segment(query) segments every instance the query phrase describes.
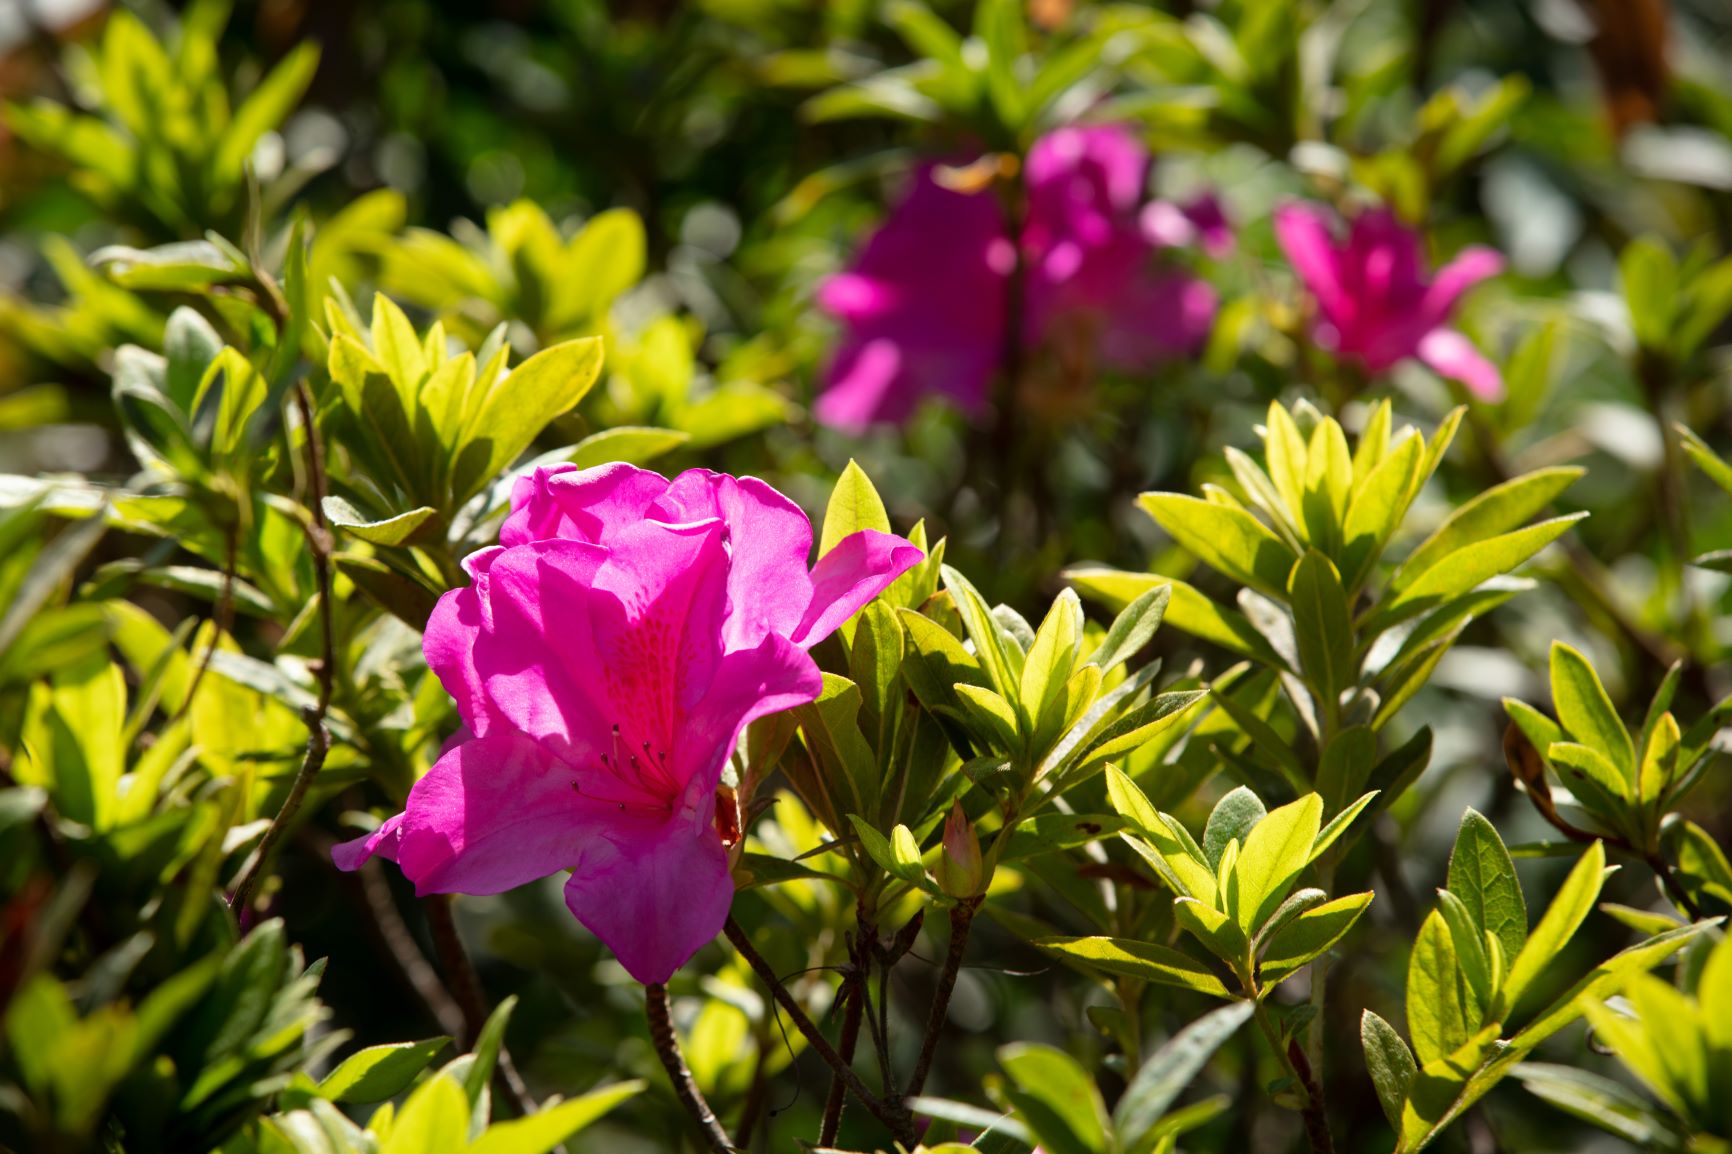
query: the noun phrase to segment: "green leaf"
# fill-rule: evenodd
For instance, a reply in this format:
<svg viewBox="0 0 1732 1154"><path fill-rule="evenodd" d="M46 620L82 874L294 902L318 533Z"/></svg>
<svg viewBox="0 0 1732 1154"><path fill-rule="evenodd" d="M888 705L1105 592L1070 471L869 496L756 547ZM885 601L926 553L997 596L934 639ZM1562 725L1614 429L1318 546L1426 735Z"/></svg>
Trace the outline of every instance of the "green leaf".
<svg viewBox="0 0 1732 1154"><path fill-rule="evenodd" d="M303 40L285 56L236 109L212 157L214 175L220 181L237 181L260 138L283 123L294 109L310 84L319 60L318 45Z"/></svg>
<svg viewBox="0 0 1732 1154"><path fill-rule="evenodd" d="M1031 1043L1016 1043L999 1048L998 1057L1010 1080L1004 1089L1022 1120L1051 1154L1103 1154L1108 1148L1107 1115L1093 1078L1070 1056L1053 1047Z"/></svg>
<svg viewBox="0 0 1732 1154"><path fill-rule="evenodd" d="M1020 705L1019 691L1023 659L1022 649L1008 638L979 593L960 572L947 565L941 570L944 585L954 599L969 638L974 644L974 658L987 677L990 688L1008 701ZM1019 730L1029 719L1021 717Z"/></svg>
<svg viewBox="0 0 1732 1154"><path fill-rule="evenodd" d="M318 1084L318 1094L327 1099L343 1103L360 1104L382 1101L394 1097L408 1087L413 1081L450 1042L450 1038L442 1036L421 1041L368 1047L347 1058Z"/></svg>
<svg viewBox="0 0 1732 1154"><path fill-rule="evenodd" d="M1108 973L1135 978L1224 998L1231 996L1228 989L1214 973L1189 956L1171 948L1139 941L1106 937L1049 937L1035 940L1032 944L1062 958Z"/></svg>
<svg viewBox="0 0 1732 1154"><path fill-rule="evenodd" d="M844 539L859 531L868 529L890 532L891 524L883 502L865 471L852 458L834 486L827 504L819 546L819 557L826 555Z"/></svg>
<svg viewBox="0 0 1732 1154"><path fill-rule="evenodd" d="M1225 914L1192 898L1178 896L1173 905L1174 920L1180 928L1192 934L1214 955L1231 967L1237 967L1247 955L1250 947L1246 934ZM1229 865L1236 850L1228 850Z"/></svg>
<svg viewBox="0 0 1732 1154"><path fill-rule="evenodd" d="M553 1105L528 1116L492 1125L466 1149L465 1154L546 1154L568 1138L586 1128L622 1102L641 1093L647 1084L642 1081L628 1081L593 1090L577 1098Z"/></svg>
<svg viewBox="0 0 1732 1154"><path fill-rule="evenodd" d="M793 712L799 723L803 741L823 768L826 788L835 791L846 788L850 799L838 809L860 813L876 812L880 788L879 763L859 726L862 696L858 687L848 679L834 674L823 674L823 688L817 701L796 707Z"/></svg>
<svg viewBox="0 0 1732 1154"><path fill-rule="evenodd" d="M1117 718L1089 741L1074 763L1084 771L1107 760L1128 754L1145 746L1162 734L1189 721L1208 698L1207 692L1198 690L1159 694Z"/></svg>
<svg viewBox="0 0 1732 1154"><path fill-rule="evenodd" d="M1271 596L1284 597L1296 558L1292 550L1250 513L1184 495L1168 493L1144 493L1137 502L1182 547L1225 576Z"/></svg>
<svg viewBox="0 0 1732 1154"><path fill-rule="evenodd" d="M1490 822L1474 810L1468 809L1463 817L1449 862L1447 888L1463 903L1480 931L1489 932L1498 938L1506 962L1515 959L1521 952L1527 940L1527 910L1512 859L1500 836Z"/></svg>
<svg viewBox="0 0 1732 1154"><path fill-rule="evenodd" d="M1586 472L1581 467L1557 467L1538 470L1500 484L1480 494L1457 509L1420 545L1411 553L1391 578L1389 589L1399 591L1449 555L1474 544L1511 531L1547 507L1566 489Z"/></svg>
<svg viewBox="0 0 1732 1154"><path fill-rule="evenodd" d="M848 818L867 853L877 865L891 875L925 890L932 891L937 889L926 875L917 846L906 826L899 825L894 829L892 838L887 838L858 814L848 814Z"/></svg>
<svg viewBox="0 0 1732 1154"><path fill-rule="evenodd" d="M477 1039L473 1052L473 1060L462 1080L464 1090L471 1106L478 1102L491 1081L499 1053L503 1045L506 1029L517 1002L515 994L504 998L488 1017ZM398 1125L403 1124L400 1117Z"/></svg>
<svg viewBox="0 0 1732 1154"><path fill-rule="evenodd" d="M1279 982L1331 948L1352 929L1373 899L1373 892L1363 892L1349 895L1303 910L1268 938L1259 967L1260 980L1266 984Z"/></svg>
<svg viewBox="0 0 1732 1154"><path fill-rule="evenodd" d="M1306 864L1314 862L1325 854L1351 825L1360 814L1368 808L1378 795L1376 790L1363 794L1345 807L1320 830L1312 846Z"/></svg>
<svg viewBox="0 0 1732 1154"><path fill-rule="evenodd" d="M1319 697L1319 706L1331 716L1338 709L1341 694L1357 682L1351 619L1346 593L1333 564L1317 550L1308 551L1293 569L1289 593L1302 672Z"/></svg>
<svg viewBox="0 0 1732 1154"><path fill-rule="evenodd" d="M1297 791L1307 788L1306 769L1289 742L1281 737L1268 722L1259 717L1250 706L1233 698L1230 691L1211 687L1210 698L1250 740L1252 748L1269 759Z"/></svg>
<svg viewBox="0 0 1732 1154"><path fill-rule="evenodd" d="M1570 736L1602 755L1630 787L1625 795L1633 794L1636 766L1634 745L1597 674L1582 654L1561 641L1554 641L1551 651L1551 683L1555 710L1561 725Z"/></svg>
<svg viewBox="0 0 1732 1154"><path fill-rule="evenodd" d="M1128 825L1122 817L1112 814L1043 813L1019 822L1009 836L999 857L1001 864L1048 853L1077 848L1121 832Z"/></svg>
<svg viewBox="0 0 1732 1154"><path fill-rule="evenodd" d="M547 308L546 325L556 331L601 315L615 300L643 278L648 241L641 218L630 209L610 209L594 215L566 245L565 272L552 287L554 297Z"/></svg>
<svg viewBox="0 0 1732 1154"><path fill-rule="evenodd" d="M982 0L975 12L975 32L986 47L986 73L988 94L999 121L1013 136L1021 131L1026 114L1024 85L1019 66L1027 50L1027 35L1021 3L1017 0Z"/></svg>
<svg viewBox="0 0 1732 1154"><path fill-rule="evenodd" d="M1076 591L1066 588L1055 599L1026 655L1020 686L1020 697L1023 715L1034 721L1046 714L1055 698L1062 701L1068 681L1075 667L1083 636L1085 619Z"/></svg>
<svg viewBox="0 0 1732 1154"><path fill-rule="evenodd" d="M393 1122L389 1134L380 1145L379 1154L457 1154L465 1149L470 1126L470 1109L475 1093L466 1102L462 1086L449 1077L436 1076L427 1080L410 1096Z"/></svg>
<svg viewBox="0 0 1732 1154"><path fill-rule="evenodd" d="M1168 577L1144 573L1131 573L1103 568L1077 567L1065 571L1063 575L1085 596L1119 611L1152 588L1165 585L1170 588L1170 601L1162 621L1193 636L1276 668L1286 668L1286 663L1239 612L1219 606L1189 584Z"/></svg>
<svg viewBox="0 0 1732 1154"><path fill-rule="evenodd" d="M1307 471L1303 512L1308 539L1317 547L1333 554L1340 548L1344 522L1353 485L1353 467L1344 432L1334 418L1324 418L1313 431L1307 449Z"/></svg>
<svg viewBox="0 0 1732 1154"><path fill-rule="evenodd" d="M583 439L568 453L567 460L581 468L589 468L603 464L621 461L639 465L646 464L683 446L690 440L689 434L678 430L650 427L618 426L593 433Z"/></svg>
<svg viewBox="0 0 1732 1154"><path fill-rule="evenodd" d="M1481 1027L1486 1007L1477 1000L1457 953L1444 915L1435 909L1422 925L1410 955L1407 976L1406 1005L1409 1032L1417 1059L1421 1066L1446 1057L1466 1043Z"/></svg>
<svg viewBox="0 0 1732 1154"><path fill-rule="evenodd" d="M56 722L53 756L54 798L63 816L102 831L112 827L126 755L121 738L126 710L126 689L123 674L104 651L96 651L72 665L53 671L51 705Z"/></svg>
<svg viewBox="0 0 1732 1154"><path fill-rule="evenodd" d="M1269 475L1289 513L1290 519L1297 521L1303 511L1305 483L1308 474L1307 447L1304 438L1290 414L1277 402L1271 402L1266 418L1265 452Z"/></svg>
<svg viewBox="0 0 1732 1154"><path fill-rule="evenodd" d="M379 546L399 546L413 538L418 530L436 515L436 510L426 505L382 520L368 520L365 515L341 497L327 496L323 502L323 510L328 521L360 539Z"/></svg>
<svg viewBox="0 0 1732 1154"><path fill-rule="evenodd" d="M1630 947L1594 969L1507 1043L1498 1039L1499 1026L1488 1027L1450 1055L1422 1067L1404 1108L1398 1152L1410 1154L1425 1147L1451 1122L1481 1098L1537 1046L1581 1015L1586 1002L1612 996L1637 974L1652 968L1713 924L1706 922L1681 927Z"/></svg>
<svg viewBox="0 0 1732 1154"><path fill-rule="evenodd" d="M465 472L459 464L456 491L464 499L516 460L550 421L573 408L592 387L602 367L602 343L600 338L582 338L549 347L529 358L492 387L464 429L463 444L485 446L478 472L473 465Z"/></svg>
<svg viewBox="0 0 1732 1154"><path fill-rule="evenodd" d="M1670 250L1660 241L1650 237L1639 237L1628 244L1620 255L1619 267L1624 295L1637 341L1643 348L1660 352L1667 351L1678 310L1680 277L1677 262Z"/></svg>
<svg viewBox="0 0 1732 1154"><path fill-rule="evenodd" d="M1197 1076L1217 1049L1252 1016L1255 1006L1250 1001L1240 1001L1214 1010L1183 1028L1143 1063L1131 1079L1113 1112L1113 1127L1122 1150L1131 1151L1142 1150L1144 1139L1174 1104L1187 1085Z"/></svg>
<svg viewBox="0 0 1732 1154"><path fill-rule="evenodd" d="M1228 842L1236 839L1242 844L1256 824L1266 816L1266 806L1248 787L1240 786L1223 796L1211 812L1204 831L1203 848L1211 868L1217 867Z"/></svg>
<svg viewBox="0 0 1732 1154"><path fill-rule="evenodd" d="M1364 1010L1361 1021L1361 1040L1367 1066L1383 1110L1392 1127L1399 1127L1404 1104L1417 1071L1417 1064L1407 1044L1387 1021L1369 1010Z"/></svg>
<svg viewBox="0 0 1732 1154"><path fill-rule="evenodd" d="M1442 558L1391 599L1374 610L1365 627L1367 633L1376 632L1392 624L1435 608L1497 576L1507 573L1523 564L1587 515L1583 513L1551 519L1456 550Z"/></svg>
<svg viewBox="0 0 1732 1154"><path fill-rule="evenodd" d="M1472 1005L1482 1008L1491 1006L1494 998L1494 986L1500 975L1494 975L1493 966L1502 967L1501 955L1494 959L1488 948L1488 939L1473 919L1472 915L1458 897L1447 890L1439 890L1437 912L1442 915L1450 934L1457 963L1472 993Z"/></svg>
<svg viewBox="0 0 1732 1154"><path fill-rule="evenodd" d="M1319 831L1322 808L1322 797L1313 793L1269 812L1250 832L1241 850L1228 894L1237 893L1237 918L1239 925L1248 934L1261 925L1285 899L1295 880L1310 860L1310 851Z"/></svg>
<svg viewBox="0 0 1732 1154"><path fill-rule="evenodd" d="M1596 840L1573 868L1545 913L1531 932L1524 946L1514 958L1502 989L1500 1001L1512 1013L1520 1007L1521 999L1533 982L1563 950L1593 907L1603 884L1605 869L1604 844Z"/></svg>
<svg viewBox="0 0 1732 1154"><path fill-rule="evenodd" d="M1405 516L1423 452L1423 440L1410 430L1356 488L1345 519L1341 570L1343 584L1350 590L1357 590L1370 574L1384 547Z"/></svg>
<svg viewBox="0 0 1732 1154"><path fill-rule="evenodd" d="M245 280L250 271L229 252L208 240L173 242L146 250L121 245L108 246L91 253L89 263L100 270L117 286L136 291L187 291Z"/></svg>
<svg viewBox="0 0 1732 1154"><path fill-rule="evenodd" d="M1638 1091L1618 1081L1569 1066L1524 1062L1511 1072L1535 1096L1580 1119L1598 1127L1643 1150L1684 1150L1687 1140L1678 1127Z"/></svg>
<svg viewBox="0 0 1732 1154"><path fill-rule="evenodd" d="M1728 465L1714 450L1695 433L1683 425L1676 425L1675 428L1681 439L1681 446L1703 472L1723 490L1732 495L1732 465Z"/></svg>
<svg viewBox="0 0 1732 1154"><path fill-rule="evenodd" d="M1101 643L1086 661L1108 673L1125 661L1137 655L1152 639L1164 616L1172 595L1171 584L1160 584L1144 592L1122 610L1115 618Z"/></svg>

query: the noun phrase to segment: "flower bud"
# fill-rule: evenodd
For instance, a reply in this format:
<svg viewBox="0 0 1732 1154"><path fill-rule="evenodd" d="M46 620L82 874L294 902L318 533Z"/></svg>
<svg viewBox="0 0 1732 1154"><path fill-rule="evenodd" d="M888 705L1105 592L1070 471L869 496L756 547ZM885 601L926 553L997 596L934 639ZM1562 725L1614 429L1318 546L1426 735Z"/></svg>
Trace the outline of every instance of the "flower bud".
<svg viewBox="0 0 1732 1154"><path fill-rule="evenodd" d="M972 897L982 892L986 883L979 841L959 802L954 802L946 821L942 841L942 850L935 869L936 879L941 889L951 897L960 898Z"/></svg>

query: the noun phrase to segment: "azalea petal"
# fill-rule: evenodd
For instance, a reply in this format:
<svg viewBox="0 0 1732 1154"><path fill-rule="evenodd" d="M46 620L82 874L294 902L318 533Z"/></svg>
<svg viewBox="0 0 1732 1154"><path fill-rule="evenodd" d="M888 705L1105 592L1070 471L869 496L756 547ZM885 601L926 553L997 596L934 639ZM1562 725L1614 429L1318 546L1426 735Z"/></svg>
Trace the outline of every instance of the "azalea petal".
<svg viewBox="0 0 1732 1154"><path fill-rule="evenodd" d="M461 706L465 677L473 676L479 683L485 707L477 717L463 719L480 735L506 728L543 740L574 764L582 764L610 747L609 701L595 671L598 665L591 621L597 599L618 603L615 594L593 592L598 573L613 554L607 548L576 541L553 538L503 550L490 562L485 587L478 587L478 614L484 608L483 621L465 614L469 601L454 599L458 615L449 625L441 618L441 632L425 645L430 663Z"/></svg>
<svg viewBox="0 0 1732 1154"><path fill-rule="evenodd" d="M707 692L686 714L675 737L674 764L676 779L682 788L698 788L697 781L712 792L720 783L722 770L747 725L759 718L816 700L823 688L822 674L805 649L779 635L770 634L752 649L730 652L722 658Z"/></svg>
<svg viewBox="0 0 1732 1154"><path fill-rule="evenodd" d="M852 273L839 273L826 278L817 288L814 298L819 307L831 316L852 323L860 323L879 318L893 311L901 302L902 295L893 282Z"/></svg>
<svg viewBox="0 0 1732 1154"><path fill-rule="evenodd" d="M1477 246L1465 250L1452 261L1440 269L1425 295L1422 311L1432 324L1437 325L1447 320L1462 295L1469 289L1482 281L1499 275L1505 267L1505 260L1501 254L1487 247Z"/></svg>
<svg viewBox="0 0 1732 1154"><path fill-rule="evenodd" d="M439 598L423 632L423 652L427 662L455 702L464 727L477 736L484 735L501 717L486 695L480 675L474 668L473 652L476 639L491 620L486 595L492 563L501 551L497 546L471 554L463 563L473 579L470 587L449 590Z"/></svg>
<svg viewBox="0 0 1732 1154"><path fill-rule="evenodd" d="M768 634L790 635L798 626L813 594L808 565L812 544L811 520L798 505L762 480L694 469L677 476L655 509L669 511L671 520L690 521L719 516L726 527L729 558L728 586L729 612L723 628L723 646L728 650L754 647Z"/></svg>
<svg viewBox="0 0 1732 1154"><path fill-rule="evenodd" d="M858 434L876 423L900 423L911 414L921 392L903 372L904 360L902 349L894 340L881 337L843 346L836 355L826 375L826 386L814 405L813 413L823 425Z"/></svg>
<svg viewBox="0 0 1732 1154"><path fill-rule="evenodd" d="M1195 352L1207 341L1217 309L1218 297L1211 284L1180 270L1164 270L1143 274L1115 303L1100 341L1101 356L1110 365L1135 372L1171 358Z"/></svg>
<svg viewBox="0 0 1732 1154"><path fill-rule="evenodd" d="M708 691L723 653L721 635L728 607L726 578L728 559L720 518L680 526L647 520L614 534L608 562L595 573L593 590L572 590L572 601L588 609L595 656L569 666L574 679L586 678L604 695L610 722L620 728L627 757L644 754L643 773L664 796L676 792L662 767L683 716Z"/></svg>
<svg viewBox="0 0 1732 1154"><path fill-rule="evenodd" d="M1428 333L1419 343L1419 357L1442 376L1461 382L1482 401L1494 401L1502 399L1503 387L1499 370L1462 334L1453 330L1440 328Z"/></svg>
<svg viewBox="0 0 1732 1154"><path fill-rule="evenodd" d="M539 468L515 482L510 512L500 531L500 544L509 547L549 538L563 538L604 544L611 528L641 519L650 504L664 494L670 483L659 474L622 462L581 470L570 464Z"/></svg>
<svg viewBox="0 0 1732 1154"><path fill-rule="evenodd" d="M367 837L335 847L332 858L341 869L354 870L375 854L397 861L419 894L440 893L494 894L565 869L578 858L585 827L607 808L584 799L577 789L579 773L538 743L519 735L506 734L467 741L441 757L411 790L404 810Z"/></svg>
<svg viewBox="0 0 1732 1154"><path fill-rule="evenodd" d="M633 979L646 984L662 983L723 928L734 892L725 849L714 826L714 793L695 781L682 806L671 816L629 809L617 811L614 820L597 828L583 843L565 891L566 904L578 920L610 948Z"/></svg>
<svg viewBox="0 0 1732 1154"><path fill-rule="evenodd" d="M392 861L397 861L401 827L405 814L399 813L387 819L373 832L356 839L332 846L331 855L334 863L341 871L352 872L362 867L367 861L376 856Z"/></svg>
<svg viewBox="0 0 1732 1154"><path fill-rule="evenodd" d="M1290 203L1277 208L1274 215L1275 232L1279 243L1301 280L1326 313L1332 314L1344 311L1345 301L1342 284L1342 258L1331 232L1329 220L1321 209L1305 203Z"/></svg>
<svg viewBox="0 0 1732 1154"><path fill-rule="evenodd" d="M820 559L812 571L812 599L798 628L792 633L793 642L806 649L827 637L903 573L923 559L923 552L899 536L873 530L862 530L843 539Z"/></svg>

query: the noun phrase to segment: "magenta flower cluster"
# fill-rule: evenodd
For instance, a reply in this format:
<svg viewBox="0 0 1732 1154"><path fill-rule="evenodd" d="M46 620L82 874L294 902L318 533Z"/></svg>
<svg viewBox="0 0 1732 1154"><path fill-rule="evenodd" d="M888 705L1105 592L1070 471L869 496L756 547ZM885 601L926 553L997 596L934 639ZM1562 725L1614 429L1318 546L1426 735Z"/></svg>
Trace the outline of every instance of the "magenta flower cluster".
<svg viewBox="0 0 1732 1154"><path fill-rule="evenodd" d="M1276 238L1317 306L1311 332L1318 345L1379 375L1406 358L1418 359L1442 376L1460 382L1481 400L1496 400L1503 394L1500 372L1449 321L1464 291L1503 270L1503 258L1490 248L1471 247L1431 277L1419 234L1385 208L1364 212L1353 218L1343 239L1337 236L1325 211L1313 205L1295 203L1276 210Z"/></svg>
<svg viewBox="0 0 1732 1154"><path fill-rule="evenodd" d="M1218 301L1210 285L1157 257L1162 248L1196 243L1217 255L1231 245L1232 234L1212 197L1184 206L1145 200L1150 156L1131 131L1118 126L1066 127L1041 138L1029 151L1024 171L1026 218L1013 238L1001 202L991 190L965 191L947 185L938 166L926 165L848 271L827 279L818 290L819 306L843 323L844 333L814 411L823 423L849 430L907 419L925 397L941 397L969 413L983 408L1004 354L1012 316L1022 321L1015 339L1030 348L1046 343L1089 340L1107 365L1134 370L1196 350L1207 337ZM1021 300L1013 307L1011 293L1020 286Z"/></svg>
<svg viewBox="0 0 1732 1154"><path fill-rule="evenodd" d="M465 560L472 584L443 595L424 632L425 658L455 701L465 729L409 793L405 809L371 834L335 849L338 866L353 870L375 855L396 861L420 893L494 894L567 869L566 904L640 982L661 983L722 928L733 894L728 853L715 817L722 772L747 724L758 718L817 699L823 679L808 651L923 557L920 550L898 536L866 530L846 538L811 567L812 525L796 504L762 481L693 470L672 479L621 463L582 471L570 466L540 469L518 481L499 543Z"/></svg>

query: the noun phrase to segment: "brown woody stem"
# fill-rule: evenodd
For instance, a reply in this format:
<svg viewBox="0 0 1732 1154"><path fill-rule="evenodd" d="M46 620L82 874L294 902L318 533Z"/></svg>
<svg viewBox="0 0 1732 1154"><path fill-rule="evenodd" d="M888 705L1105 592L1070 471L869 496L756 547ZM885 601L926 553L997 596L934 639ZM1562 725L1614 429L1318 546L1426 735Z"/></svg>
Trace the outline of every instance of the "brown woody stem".
<svg viewBox="0 0 1732 1154"><path fill-rule="evenodd" d="M742 957L765 983L774 999L812 1048L857 1099L905 1145L912 1149L917 1140L910 1113L898 1103L887 1103L873 1094L787 990L766 960L756 951L743 928L730 916L723 932Z"/></svg>
<svg viewBox="0 0 1732 1154"><path fill-rule="evenodd" d="M963 958L973 919L983 898L978 896L960 900L950 911L951 932L945 961L929 1012L919 1057L903 1097L913 1097L920 1094L928 1077L942 1030L948 1016L948 1008Z"/></svg>
<svg viewBox="0 0 1732 1154"><path fill-rule="evenodd" d="M671 1081L675 1094L702 1134L709 1149L717 1154L730 1154L734 1146L693 1079L680 1051L677 1036L671 1019L666 985L656 983L645 985L646 1007L650 1035L659 1058Z"/></svg>

